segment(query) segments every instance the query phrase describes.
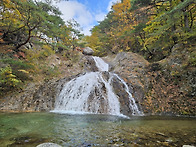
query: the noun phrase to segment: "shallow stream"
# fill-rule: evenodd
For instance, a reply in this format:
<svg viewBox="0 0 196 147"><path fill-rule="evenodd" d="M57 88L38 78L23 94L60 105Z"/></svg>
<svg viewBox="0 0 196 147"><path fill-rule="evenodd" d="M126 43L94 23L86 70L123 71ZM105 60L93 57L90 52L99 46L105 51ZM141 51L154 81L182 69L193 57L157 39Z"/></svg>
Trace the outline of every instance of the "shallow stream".
<svg viewBox="0 0 196 147"><path fill-rule="evenodd" d="M102 115L70 115L66 114L46 113L0 113L0 147L4 147L8 146L13 147L34 147L39 144L46 142L51 142L59 144L63 146L82 146L84 147L97 146L168 146L196 145L196 118L175 117L155 116L150 116L132 117L129 119L114 116Z"/></svg>

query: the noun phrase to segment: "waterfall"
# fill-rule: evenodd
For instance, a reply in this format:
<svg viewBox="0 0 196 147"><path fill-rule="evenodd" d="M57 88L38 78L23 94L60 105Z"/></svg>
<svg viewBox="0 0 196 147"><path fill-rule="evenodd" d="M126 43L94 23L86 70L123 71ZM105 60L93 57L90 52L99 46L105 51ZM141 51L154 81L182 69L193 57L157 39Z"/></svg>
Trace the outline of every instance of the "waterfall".
<svg viewBox="0 0 196 147"><path fill-rule="evenodd" d="M93 57L93 58L95 62L97 67L98 67L99 71L109 71L109 65L100 58L98 57Z"/></svg>
<svg viewBox="0 0 196 147"><path fill-rule="evenodd" d="M134 99L129 91L129 89L126 83L117 74L108 72L109 68L109 65L100 58L98 57L93 57L94 60L99 71L97 72L90 72L75 78L68 82L64 84L64 86L62 90L56 100L55 105L55 109L51 112L61 113L84 114L84 113L101 114L107 114L112 115L125 116L121 112L122 109L119 100L119 98L115 93L112 86L113 79L116 78L124 85L125 90L128 94L129 104L128 108L129 107L132 113L132 115L140 115L142 114L139 110L136 104Z"/></svg>
<svg viewBox="0 0 196 147"><path fill-rule="evenodd" d="M139 110L137 105L136 104L135 100L132 96L132 95L129 91L129 87L128 86L122 78L121 78L116 74L114 74L123 84L125 88L125 89L129 96L129 100L130 104L129 105L132 110L132 115L142 115L144 114L140 111Z"/></svg>

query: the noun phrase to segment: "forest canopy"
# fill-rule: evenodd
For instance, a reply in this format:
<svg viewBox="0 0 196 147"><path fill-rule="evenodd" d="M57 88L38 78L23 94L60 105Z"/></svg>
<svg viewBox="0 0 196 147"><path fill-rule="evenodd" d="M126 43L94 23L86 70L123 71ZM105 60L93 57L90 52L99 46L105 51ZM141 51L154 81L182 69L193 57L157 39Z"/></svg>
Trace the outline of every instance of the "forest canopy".
<svg viewBox="0 0 196 147"><path fill-rule="evenodd" d="M82 48L88 46L92 48L97 56L104 56L110 54L115 54L119 52L132 52L141 54L146 59L151 62L161 61L170 55L174 46L180 44L184 47L187 47L188 59L186 65L191 67L196 66L195 37L196 39L196 9L194 0L123 0L114 4L111 10L107 15L104 20L92 28L90 36L83 36L77 28L79 28L79 24L74 20L65 23L61 17L62 15L58 8L51 4L51 0L40 1L38 0L0 0L0 80L0 90L4 93L12 89L20 89L28 80L32 80L34 76L43 74L44 79L57 75L59 71L57 67L50 68L45 61L50 55L59 54L63 57L74 62L74 61L78 59L75 50L78 46ZM57 2L61 0L54 0Z"/></svg>
<svg viewBox="0 0 196 147"><path fill-rule="evenodd" d="M11 89L19 89L23 86L25 82L32 79L32 73L35 77L35 74L41 75L41 73L45 74L46 79L49 75L53 76L59 72L55 67L54 69L47 66L47 63L44 63L44 60L49 56L56 53L66 52L68 58L69 53L72 49L78 45L78 41L82 35L77 28L79 25L76 21L72 20L68 22L64 22L64 21L61 17L61 13L58 8L53 5L52 4L51 0L40 1L36 0L0 0L0 63L0 95Z"/></svg>
<svg viewBox="0 0 196 147"><path fill-rule="evenodd" d="M0 41L1 45L12 45L16 48L14 49L17 53L19 51L20 47L36 39L43 42L50 44L59 45L66 47L71 47L73 39L72 34L76 32L73 28L72 24L66 25L61 17L61 13L58 8L52 5L50 1L44 2L40 1L28 0L12 0L14 1L6 0L2 0L0 5L1 9L0 18L1 19L0 24L1 28L0 29L0 35L1 39ZM79 36L79 33L75 34Z"/></svg>
<svg viewBox="0 0 196 147"><path fill-rule="evenodd" d="M89 37L85 37L90 46L95 49L98 55L105 55L109 53L116 53L120 51L131 51L139 53L143 55L146 59L154 61L160 60L164 58L170 54L173 46L178 43L191 44L195 41L196 31L195 23L196 23L195 17L196 13L195 9L196 9L194 0L122 0L122 1L113 5L112 10L108 13L107 17L96 26L92 30L92 35Z"/></svg>

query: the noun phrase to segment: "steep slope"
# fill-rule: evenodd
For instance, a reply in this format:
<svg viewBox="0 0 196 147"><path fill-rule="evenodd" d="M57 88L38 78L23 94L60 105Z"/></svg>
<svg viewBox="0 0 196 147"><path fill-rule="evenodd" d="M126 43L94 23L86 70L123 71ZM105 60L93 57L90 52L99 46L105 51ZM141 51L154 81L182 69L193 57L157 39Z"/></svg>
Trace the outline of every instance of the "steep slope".
<svg viewBox="0 0 196 147"><path fill-rule="evenodd" d="M143 57L131 52L127 53L124 52L120 53L113 59L110 57L105 58L111 65L111 70L119 74L129 85L130 89L132 89L133 96L142 107L144 113L149 114L163 114L186 115L196 115L196 111L195 109L196 105L195 84L196 70L195 66L190 65L189 61L191 54L185 46L179 45L175 45L172 50L172 54L168 57L158 62L150 63L143 58Z"/></svg>

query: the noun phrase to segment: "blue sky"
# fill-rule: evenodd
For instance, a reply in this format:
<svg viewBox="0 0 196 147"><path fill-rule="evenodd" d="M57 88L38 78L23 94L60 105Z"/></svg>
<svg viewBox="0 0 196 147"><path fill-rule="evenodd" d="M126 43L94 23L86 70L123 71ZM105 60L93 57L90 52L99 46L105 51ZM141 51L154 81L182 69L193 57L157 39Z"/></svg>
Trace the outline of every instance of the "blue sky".
<svg viewBox="0 0 196 147"><path fill-rule="evenodd" d="M111 10L111 8L112 4L117 2L121 0L70 0L68 1L62 1L59 3L57 5L63 14L62 18L66 21L70 20L71 19L75 19L80 25L83 30L83 33L86 35L90 35L90 28L91 30L93 26L98 24L98 21L102 21L107 13Z"/></svg>

